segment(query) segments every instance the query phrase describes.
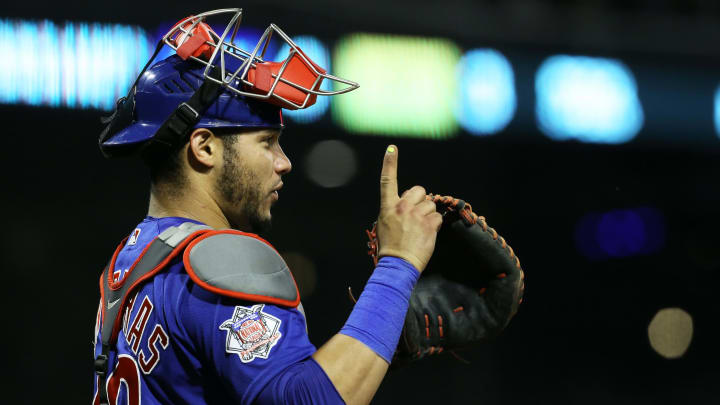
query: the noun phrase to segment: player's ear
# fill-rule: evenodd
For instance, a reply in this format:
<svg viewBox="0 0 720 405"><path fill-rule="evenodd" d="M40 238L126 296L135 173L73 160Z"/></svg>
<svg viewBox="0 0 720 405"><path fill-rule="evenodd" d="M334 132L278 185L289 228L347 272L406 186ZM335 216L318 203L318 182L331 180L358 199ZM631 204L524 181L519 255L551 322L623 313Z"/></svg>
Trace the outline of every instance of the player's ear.
<svg viewBox="0 0 720 405"><path fill-rule="evenodd" d="M190 166L199 171L204 172L212 168L220 165L222 161L222 146L220 138L211 131L204 128L200 128L194 130L190 135L187 148L187 156Z"/></svg>

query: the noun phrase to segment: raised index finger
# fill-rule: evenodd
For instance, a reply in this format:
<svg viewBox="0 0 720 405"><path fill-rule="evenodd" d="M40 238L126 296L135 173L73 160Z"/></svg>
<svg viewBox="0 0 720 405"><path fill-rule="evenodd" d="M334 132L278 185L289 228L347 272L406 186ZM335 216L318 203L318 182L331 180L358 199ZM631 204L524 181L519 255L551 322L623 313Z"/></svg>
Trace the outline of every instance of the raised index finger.
<svg viewBox="0 0 720 405"><path fill-rule="evenodd" d="M395 145L390 145L386 150L383 161L380 182L380 202L381 208L392 204L398 200L397 170L398 150Z"/></svg>

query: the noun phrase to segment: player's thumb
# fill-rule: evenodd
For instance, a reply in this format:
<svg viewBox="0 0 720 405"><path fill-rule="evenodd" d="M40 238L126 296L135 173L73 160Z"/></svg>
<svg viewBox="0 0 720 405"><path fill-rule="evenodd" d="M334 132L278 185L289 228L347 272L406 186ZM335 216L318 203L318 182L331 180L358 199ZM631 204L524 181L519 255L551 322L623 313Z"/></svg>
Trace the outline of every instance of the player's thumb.
<svg viewBox="0 0 720 405"><path fill-rule="evenodd" d="M398 194L397 175L398 149L394 144L387 147L384 157L381 174L380 185L381 207L384 207L399 199Z"/></svg>

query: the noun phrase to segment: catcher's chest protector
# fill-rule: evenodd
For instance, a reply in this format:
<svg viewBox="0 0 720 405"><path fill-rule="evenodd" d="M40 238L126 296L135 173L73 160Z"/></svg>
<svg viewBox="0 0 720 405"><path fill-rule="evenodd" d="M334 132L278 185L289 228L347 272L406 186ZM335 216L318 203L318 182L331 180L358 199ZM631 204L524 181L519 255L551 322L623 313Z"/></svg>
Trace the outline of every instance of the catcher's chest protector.
<svg viewBox="0 0 720 405"><path fill-rule="evenodd" d="M115 258L125 244L125 240L119 245L113 257L101 275L100 285L102 312L102 352L95 360L95 370L100 379L98 386L101 405L108 405L108 400L106 382L109 366L108 360L111 347L115 347L120 327L122 314L133 291L143 282L164 269L167 264L180 253L182 252L189 242L201 235L211 231L210 227L187 222L177 227L171 227L167 229L151 242L143 253L133 265L124 279L117 286L112 281Z"/></svg>
<svg viewBox="0 0 720 405"><path fill-rule="evenodd" d="M107 386L106 382L109 369L109 354L115 347L122 322L122 316L131 296L142 283L167 268L172 260L182 254L185 269L192 280L205 289L217 294L234 298L289 307L296 307L302 312L299 293L289 269L281 257L269 243L254 234L231 230L214 230L206 226L187 222L168 228L149 243L143 252L128 270L124 278L117 282L113 281L115 261L126 240L119 245L100 279L102 332L102 352L95 360L95 370L99 378L98 391L101 405L108 404Z"/></svg>

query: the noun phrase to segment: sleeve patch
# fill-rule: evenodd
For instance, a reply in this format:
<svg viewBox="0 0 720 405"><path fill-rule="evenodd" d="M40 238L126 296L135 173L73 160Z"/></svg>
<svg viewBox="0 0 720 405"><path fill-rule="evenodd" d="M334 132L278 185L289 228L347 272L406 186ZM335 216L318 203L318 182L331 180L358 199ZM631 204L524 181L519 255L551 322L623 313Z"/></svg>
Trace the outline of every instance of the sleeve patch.
<svg viewBox="0 0 720 405"><path fill-rule="evenodd" d="M260 304L250 307L236 306L232 318L225 320L218 329L227 331L226 344L226 353L236 353L243 363L248 363L258 358L267 359L273 346L278 342L282 335L279 330L282 321L275 317L263 311L264 304Z"/></svg>

